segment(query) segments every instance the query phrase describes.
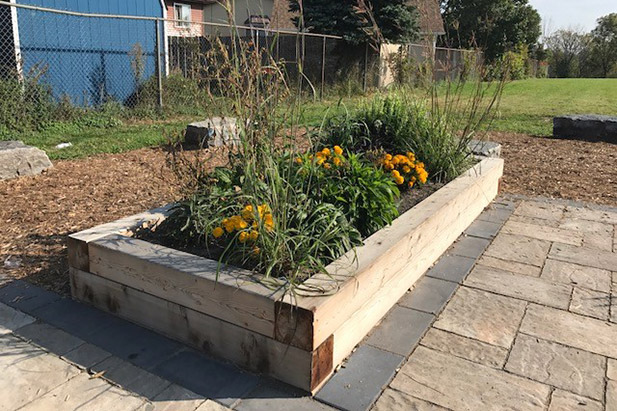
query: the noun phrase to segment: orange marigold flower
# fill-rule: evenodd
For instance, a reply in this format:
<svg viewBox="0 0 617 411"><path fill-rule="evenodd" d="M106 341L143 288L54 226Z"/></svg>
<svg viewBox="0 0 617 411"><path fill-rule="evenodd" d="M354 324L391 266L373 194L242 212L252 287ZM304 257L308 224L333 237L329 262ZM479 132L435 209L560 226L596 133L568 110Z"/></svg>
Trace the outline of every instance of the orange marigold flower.
<svg viewBox="0 0 617 411"><path fill-rule="evenodd" d="M335 154L339 155L339 156L343 154L343 149L339 146L337 145L333 147L333 149L335 153Z"/></svg>
<svg viewBox="0 0 617 411"><path fill-rule="evenodd" d="M249 234L249 238L251 241L255 241L257 240L259 236L259 232L254 230L251 230Z"/></svg>
<svg viewBox="0 0 617 411"><path fill-rule="evenodd" d="M222 227L215 227L212 233L215 238L219 238L224 235L224 231Z"/></svg>
<svg viewBox="0 0 617 411"><path fill-rule="evenodd" d="M324 166L325 169L329 169L331 168L331 164L329 163L325 163Z"/></svg>
<svg viewBox="0 0 617 411"><path fill-rule="evenodd" d="M325 156L330 156L331 154L331 152L329 148L325 148L320 152Z"/></svg>

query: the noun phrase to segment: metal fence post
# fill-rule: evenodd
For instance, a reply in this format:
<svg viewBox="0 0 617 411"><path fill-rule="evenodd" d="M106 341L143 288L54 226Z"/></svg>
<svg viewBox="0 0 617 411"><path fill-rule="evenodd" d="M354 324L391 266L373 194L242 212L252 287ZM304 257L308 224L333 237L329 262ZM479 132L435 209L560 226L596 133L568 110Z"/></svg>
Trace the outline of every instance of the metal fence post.
<svg viewBox="0 0 617 411"><path fill-rule="evenodd" d="M163 108L163 90L162 75L161 52L161 45L160 26L161 20L155 20L156 34L156 67L158 86L158 102L159 108Z"/></svg>

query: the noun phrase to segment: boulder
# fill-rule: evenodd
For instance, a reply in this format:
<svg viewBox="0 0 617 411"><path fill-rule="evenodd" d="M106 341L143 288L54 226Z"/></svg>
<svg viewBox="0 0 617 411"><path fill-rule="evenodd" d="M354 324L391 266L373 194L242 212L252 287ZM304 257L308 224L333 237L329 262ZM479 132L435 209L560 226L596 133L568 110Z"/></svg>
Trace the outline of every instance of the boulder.
<svg viewBox="0 0 617 411"><path fill-rule="evenodd" d="M569 115L554 118L553 123L554 127L553 132L554 137L558 138L573 139L577 139L591 141L603 141L613 143L617 143L617 117L604 116L598 115Z"/></svg>
<svg viewBox="0 0 617 411"><path fill-rule="evenodd" d="M498 143L487 141L472 140L467 144L472 153L476 156L482 157L497 158L501 158L501 152L502 146Z"/></svg>
<svg viewBox="0 0 617 411"><path fill-rule="evenodd" d="M29 146L20 141L0 141L0 180L15 178L30 175L36 175L53 166L45 152L35 147Z"/></svg>
<svg viewBox="0 0 617 411"><path fill-rule="evenodd" d="M188 125L185 135L185 143L192 146L197 146L201 148L208 147L234 146L239 144L237 121L235 118L213 117L204 121L192 123Z"/></svg>

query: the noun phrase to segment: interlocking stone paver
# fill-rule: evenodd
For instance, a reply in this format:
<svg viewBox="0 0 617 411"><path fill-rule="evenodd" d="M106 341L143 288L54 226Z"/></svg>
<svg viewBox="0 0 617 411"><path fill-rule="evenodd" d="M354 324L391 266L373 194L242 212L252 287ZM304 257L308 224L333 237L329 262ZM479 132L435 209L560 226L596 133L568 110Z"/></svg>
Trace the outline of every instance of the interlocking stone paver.
<svg viewBox="0 0 617 411"><path fill-rule="evenodd" d="M350 357L345 367L340 369L324 386L314 398L340 409L349 410L363 410L370 407L390 380L405 357L397 355L366 345L361 345Z"/></svg>
<svg viewBox="0 0 617 411"><path fill-rule="evenodd" d="M172 384L167 388L151 400L152 407L144 407L145 409L149 408L152 411L194 411L206 401L207 399L184 388L174 384ZM221 409L225 407L220 406Z"/></svg>
<svg viewBox="0 0 617 411"><path fill-rule="evenodd" d="M605 411L617 411L617 382L613 381L608 381L606 387L605 406Z"/></svg>
<svg viewBox="0 0 617 411"><path fill-rule="evenodd" d="M106 359L106 358L111 357L112 354L100 348L90 344L86 343L63 355L63 358L84 369L90 368Z"/></svg>
<svg viewBox="0 0 617 411"><path fill-rule="evenodd" d="M416 284L411 292L407 293L399 302L399 305L425 312L434 314L438 314L458 287L458 284L449 281L428 277L422 277Z"/></svg>
<svg viewBox="0 0 617 411"><path fill-rule="evenodd" d="M104 377L109 380L122 387L143 397L150 399L155 397L172 384L170 382L150 373L119 358L115 357L110 357L92 367L92 372L104 372Z"/></svg>
<svg viewBox="0 0 617 411"><path fill-rule="evenodd" d="M234 366L212 359L193 350L186 350L180 352L157 366L152 372L165 379L182 386L187 389L228 406L231 406L257 386L259 379L254 375L242 372Z"/></svg>
<svg viewBox="0 0 617 411"><path fill-rule="evenodd" d="M451 300L435 323L434 327L505 348L509 347L514 339L517 330L525 311L526 302L482 291L475 290L465 287L461 287Z"/></svg>
<svg viewBox="0 0 617 411"><path fill-rule="evenodd" d="M441 279L458 283L461 283L470 271L475 263L476 259L467 257L450 255L446 255L441 257L437 263L427 272L426 276Z"/></svg>
<svg viewBox="0 0 617 411"><path fill-rule="evenodd" d="M498 233L502 226L502 224L488 221L477 220L469 226L464 233L470 236L479 237L488 239L492 239Z"/></svg>
<svg viewBox="0 0 617 411"><path fill-rule="evenodd" d="M607 367L607 378L613 380L617 380L617 360L609 358L608 360Z"/></svg>
<svg viewBox="0 0 617 411"><path fill-rule="evenodd" d="M332 407L314 400L306 393L287 385L270 380L265 380L243 399L233 408L239 411L283 410L306 411L317 410L334 410Z"/></svg>
<svg viewBox="0 0 617 411"><path fill-rule="evenodd" d="M505 363L508 353L507 349L464 337L434 328L431 328L422 340L421 345L468 360L495 368L502 368Z"/></svg>
<svg viewBox="0 0 617 411"><path fill-rule="evenodd" d="M477 258L483 253L486 248L490 243L490 240L481 238L467 236L460 239L446 252L451 255L455 255L472 258Z"/></svg>
<svg viewBox="0 0 617 411"><path fill-rule="evenodd" d="M486 251L485 255L505 260L528 264L541 267L549 251L551 242L535 239L529 237L500 233Z"/></svg>
<svg viewBox="0 0 617 411"><path fill-rule="evenodd" d="M605 270L554 260L548 259L545 264L542 270L541 278L546 280L590 289L603 292L610 292L611 288L611 272Z"/></svg>
<svg viewBox="0 0 617 411"><path fill-rule="evenodd" d="M403 392L387 388L383 393L372 410L377 411L447 411L447 409L423 400L410 396Z"/></svg>
<svg viewBox="0 0 617 411"><path fill-rule="evenodd" d="M65 362L59 358L40 349L30 344L26 344L14 337L9 335L0 337L0 394L0 409L7 410L14 410L33 400L37 397L53 389L66 381L79 374L79 369Z"/></svg>
<svg viewBox="0 0 617 411"><path fill-rule="evenodd" d="M563 229L518 222L510 220L503 227L501 232L507 234L520 235L547 241L558 242L579 246L583 245L583 234L573 231Z"/></svg>
<svg viewBox="0 0 617 411"><path fill-rule="evenodd" d="M228 408L222 405L217 403L214 401L209 400L205 402L194 411L223 411L230 410L230 408Z"/></svg>
<svg viewBox="0 0 617 411"><path fill-rule="evenodd" d="M606 224L588 220L584 220L573 218L565 218L560 225L560 228L575 231L582 233L583 239L583 246L586 247L595 248L607 251L612 251L612 242L613 226Z"/></svg>
<svg viewBox="0 0 617 411"><path fill-rule="evenodd" d="M552 308L531 304L528 308L520 328L521 332L547 340L556 342L579 349L617 359L617 324L612 324L591 318Z"/></svg>
<svg viewBox="0 0 617 411"><path fill-rule="evenodd" d="M45 323L37 322L25 326L15 331L15 334L40 346L46 350L58 355L61 356L84 344L84 341L57 328Z"/></svg>
<svg viewBox="0 0 617 411"><path fill-rule="evenodd" d="M597 401L557 389L553 393L551 397L551 402L549 407L549 411L602 411L603 409L602 403Z"/></svg>
<svg viewBox="0 0 617 411"><path fill-rule="evenodd" d="M60 299L61 297L56 293L50 292L39 287L20 280L16 280L0 288L0 302L4 303L25 313L30 314L36 309Z"/></svg>
<svg viewBox="0 0 617 411"><path fill-rule="evenodd" d="M501 208L489 206L486 210L482 212L478 218L478 220L491 222L501 224L507 220L512 214L512 210Z"/></svg>
<svg viewBox="0 0 617 411"><path fill-rule="evenodd" d="M588 220L609 224L617 224L617 212L613 211L609 211L592 209L588 207L574 207L568 206L565 211L565 216L568 218Z"/></svg>
<svg viewBox="0 0 617 411"><path fill-rule="evenodd" d="M610 294L587 289L575 287L573 292L569 310L575 313L592 317L603 320L609 320L609 311L611 303L611 299Z"/></svg>
<svg viewBox="0 0 617 411"><path fill-rule="evenodd" d="M91 379L86 373L82 373L72 379L25 406L22 410L32 411L35 410L72 410L81 409L91 411L106 411L119 409L128 410L135 409L144 404L144 400L126 391L112 385L103 379L99 378Z"/></svg>
<svg viewBox="0 0 617 411"><path fill-rule="evenodd" d="M539 339L535 337L519 334L517 337L505 367L510 372L581 395L602 401L606 361L602 356Z"/></svg>
<svg viewBox="0 0 617 411"><path fill-rule="evenodd" d="M36 320L20 311L14 309L0 302L0 335L10 333L15 330L29 324L33 323Z"/></svg>
<svg viewBox="0 0 617 411"><path fill-rule="evenodd" d="M422 336L433 321L435 317L433 315L397 305L388 314L376 328L374 328L369 337L365 340L366 344L403 356L407 356L417 344Z"/></svg>
<svg viewBox="0 0 617 411"><path fill-rule="evenodd" d="M403 367L391 384L392 388L410 395L452 410L544 410L548 404L550 391L548 386L489 367L420 346L414 352L407 363Z"/></svg>
<svg viewBox="0 0 617 411"><path fill-rule="evenodd" d="M568 309L572 288L566 285L549 282L539 278L523 275L488 267L478 265L472 271L465 281L465 285L528 301L563 309Z"/></svg>
<svg viewBox="0 0 617 411"><path fill-rule="evenodd" d="M617 266L617 253L581 247L576 247L569 245L558 243L554 243L551 248L550 255L551 258L572 263L608 270L614 270Z"/></svg>
<svg viewBox="0 0 617 411"><path fill-rule="evenodd" d="M532 201L522 201L513 213L519 215L543 219L550 220L559 220L563 217L565 206L563 205L548 203L543 203Z"/></svg>
<svg viewBox="0 0 617 411"><path fill-rule="evenodd" d="M518 215L514 214L508 220L508 222L515 222L534 225L537 226L559 228L562 221L558 220L549 220L545 219L526 216L522 215Z"/></svg>
<svg viewBox="0 0 617 411"><path fill-rule="evenodd" d="M543 268L527 264L510 261L503 260L485 255L480 258L477 265L482 265L488 267L496 268L508 271L515 273L526 275L534 277L539 277Z"/></svg>

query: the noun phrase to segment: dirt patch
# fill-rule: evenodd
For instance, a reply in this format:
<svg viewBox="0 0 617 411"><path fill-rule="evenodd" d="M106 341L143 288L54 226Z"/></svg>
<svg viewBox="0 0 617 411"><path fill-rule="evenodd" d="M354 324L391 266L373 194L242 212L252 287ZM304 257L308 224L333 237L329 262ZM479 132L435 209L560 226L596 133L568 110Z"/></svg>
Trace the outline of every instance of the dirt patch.
<svg viewBox="0 0 617 411"><path fill-rule="evenodd" d="M487 139L503 144L502 156L505 160L505 169L502 190L506 192L531 196L541 196L553 198L561 198L617 206L617 145L604 142L593 142L566 140L547 137L539 137L510 133L492 133Z"/></svg>

